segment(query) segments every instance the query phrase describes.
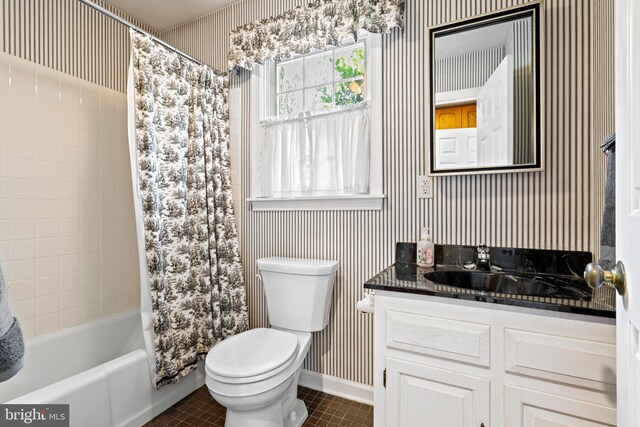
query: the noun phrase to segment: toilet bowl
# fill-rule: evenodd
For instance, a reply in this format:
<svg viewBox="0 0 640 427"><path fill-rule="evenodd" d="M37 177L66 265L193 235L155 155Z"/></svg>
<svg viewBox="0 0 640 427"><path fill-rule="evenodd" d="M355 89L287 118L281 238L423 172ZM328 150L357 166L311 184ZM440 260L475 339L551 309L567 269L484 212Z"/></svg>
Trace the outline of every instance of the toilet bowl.
<svg viewBox="0 0 640 427"><path fill-rule="evenodd" d="M304 404L296 398L299 373L310 346L311 333L296 333L271 329L262 328L251 330L227 339L214 348L207 356L205 366L207 387L214 399L227 408L226 425L242 427L249 426L276 426L299 427L308 416Z"/></svg>
<svg viewBox="0 0 640 427"><path fill-rule="evenodd" d="M338 265L337 261L310 260L283 258L265 258L257 261L264 286L271 328L259 328L247 331L226 339L211 349L205 360L206 383L212 397L227 408L225 427L301 427L308 415L304 402L297 398L298 382L303 362L309 350L311 339L311 332L323 329L328 323L334 278Z"/></svg>

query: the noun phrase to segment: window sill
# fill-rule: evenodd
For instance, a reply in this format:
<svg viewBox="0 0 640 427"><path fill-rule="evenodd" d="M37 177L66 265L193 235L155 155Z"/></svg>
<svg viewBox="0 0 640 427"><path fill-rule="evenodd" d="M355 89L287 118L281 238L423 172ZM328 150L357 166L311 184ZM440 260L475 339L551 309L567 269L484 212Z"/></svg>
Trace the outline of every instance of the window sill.
<svg viewBox="0 0 640 427"><path fill-rule="evenodd" d="M309 211L324 210L328 211L343 210L381 210L383 201L387 197L383 194L378 195L342 196L313 197L283 199L269 198L256 198L246 199L251 202L253 211Z"/></svg>

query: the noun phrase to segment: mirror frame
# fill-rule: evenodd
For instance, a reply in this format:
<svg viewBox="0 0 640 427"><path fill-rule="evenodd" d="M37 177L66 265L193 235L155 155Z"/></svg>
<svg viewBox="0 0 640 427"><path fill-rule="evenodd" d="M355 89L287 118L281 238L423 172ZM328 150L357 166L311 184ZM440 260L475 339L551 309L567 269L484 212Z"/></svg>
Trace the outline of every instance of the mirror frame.
<svg viewBox="0 0 640 427"><path fill-rule="evenodd" d="M442 176L471 175L543 171L542 158L544 154L543 143L541 132L543 118L541 113L542 95L540 88L541 74L543 59L540 49L544 32L544 28L540 13L541 1L535 1L530 3L501 10L496 12L479 15L469 18L434 26L428 29L428 42L429 74L427 87L429 103L428 130L429 140L428 155L429 175ZM453 169L435 169L435 94L433 90L434 84L435 44L436 37L482 27L490 24L514 20L520 17L531 17L533 21L532 29L533 45L534 92L535 96L533 112L535 112L534 123L532 129L535 148L535 162L521 165L515 165Z"/></svg>

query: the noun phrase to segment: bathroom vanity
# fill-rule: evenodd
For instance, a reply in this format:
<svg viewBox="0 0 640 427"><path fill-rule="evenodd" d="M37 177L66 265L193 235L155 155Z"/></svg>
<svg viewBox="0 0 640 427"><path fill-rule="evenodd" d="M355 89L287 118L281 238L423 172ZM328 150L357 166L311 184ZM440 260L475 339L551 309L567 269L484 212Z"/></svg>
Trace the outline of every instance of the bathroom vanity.
<svg viewBox="0 0 640 427"><path fill-rule="evenodd" d="M585 285L575 275L531 272L537 268L553 268L562 273L579 268L585 253L549 252L545 264L536 264L535 260L541 252L496 248L491 250L506 254L503 261L519 259L528 272L512 270L484 274L491 277L485 285L506 280L523 280L530 286L484 289L454 286L429 280L456 277L456 274L434 275L438 272L472 273L460 265L442 265L443 261L463 260L470 248L437 247L436 253L440 252L435 269L422 269L409 262L398 262L365 283L365 288L375 290L374 361L375 426L517 427L522 426L616 426L616 384L615 311L603 295L583 295ZM530 281L537 278L549 287L532 286Z"/></svg>

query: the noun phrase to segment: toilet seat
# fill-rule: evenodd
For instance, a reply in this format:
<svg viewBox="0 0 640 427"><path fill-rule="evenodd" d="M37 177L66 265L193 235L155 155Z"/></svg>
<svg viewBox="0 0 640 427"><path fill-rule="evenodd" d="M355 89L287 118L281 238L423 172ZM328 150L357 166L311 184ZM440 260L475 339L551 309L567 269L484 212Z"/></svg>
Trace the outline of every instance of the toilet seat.
<svg viewBox="0 0 640 427"><path fill-rule="evenodd" d="M245 384L255 382L272 377L283 371L292 364L298 354L299 346L298 337L294 334L274 329L259 328L247 331L226 339L214 347L208 354L205 361L205 367L208 375L220 382L232 384Z"/></svg>

